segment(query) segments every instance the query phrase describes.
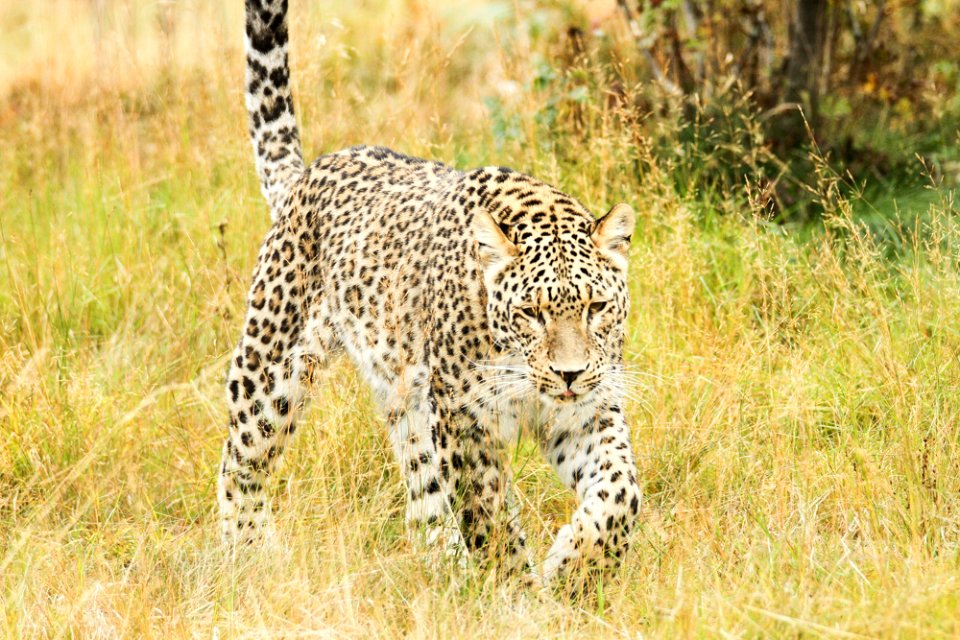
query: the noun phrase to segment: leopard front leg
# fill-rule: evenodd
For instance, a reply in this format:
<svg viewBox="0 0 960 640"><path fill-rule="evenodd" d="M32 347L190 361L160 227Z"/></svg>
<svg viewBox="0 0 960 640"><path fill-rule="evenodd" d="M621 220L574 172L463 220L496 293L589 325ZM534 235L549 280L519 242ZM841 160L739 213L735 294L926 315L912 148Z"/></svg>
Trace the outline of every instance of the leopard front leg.
<svg viewBox="0 0 960 640"><path fill-rule="evenodd" d="M467 410L460 410L457 420L457 451L452 454L451 461L460 520L467 546L472 551L485 551L488 559L509 573L532 567L526 546L526 536L521 526L520 514L509 471L503 464L503 446L484 424Z"/></svg>
<svg viewBox="0 0 960 640"><path fill-rule="evenodd" d="M576 565L597 566L610 569L618 566L628 548L628 536L639 513L641 497L628 429L620 406L610 405L601 409L596 416L583 425L560 425L552 431L544 444L547 456L563 482L575 491L580 503L570 523L561 528L542 566L542 579L547 583Z"/></svg>
<svg viewBox="0 0 960 640"><path fill-rule="evenodd" d="M397 461L407 490L406 522L410 529L424 528L425 540L429 546L441 546L448 557L463 557L463 538L453 512L451 490L441 472L442 458L449 455L450 427L443 418L437 403L431 394L418 391L404 400L402 408L395 408L388 413L389 434Z"/></svg>

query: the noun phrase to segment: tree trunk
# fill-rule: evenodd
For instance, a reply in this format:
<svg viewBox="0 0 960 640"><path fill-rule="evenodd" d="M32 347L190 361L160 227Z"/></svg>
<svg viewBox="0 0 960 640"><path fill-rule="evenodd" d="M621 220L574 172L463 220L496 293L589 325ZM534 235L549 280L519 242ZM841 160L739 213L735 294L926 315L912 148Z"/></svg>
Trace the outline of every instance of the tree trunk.
<svg viewBox="0 0 960 640"><path fill-rule="evenodd" d="M789 33L789 51L785 66L783 102L799 104L803 109L802 117L798 110L792 109L787 112L780 142L785 151L801 143L806 136L804 117L815 132L818 119L818 88L823 59L828 0L794 0L792 18Z"/></svg>

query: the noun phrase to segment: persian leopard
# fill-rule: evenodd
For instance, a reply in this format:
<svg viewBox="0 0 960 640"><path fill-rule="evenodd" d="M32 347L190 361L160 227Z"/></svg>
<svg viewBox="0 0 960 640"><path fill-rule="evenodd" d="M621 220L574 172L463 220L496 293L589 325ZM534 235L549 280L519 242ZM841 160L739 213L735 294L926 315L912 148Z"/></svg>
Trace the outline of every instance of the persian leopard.
<svg viewBox="0 0 960 640"><path fill-rule="evenodd" d="M623 405L622 353L627 309L627 253L634 224L633 209L620 203L598 221L579 201L536 179L500 166L463 171L435 162L408 157L382 147L357 146L323 156L305 168L289 85L287 0L246 0L246 104L259 179L274 221L263 242L252 278L244 329L227 374L228 433L219 474L218 493L224 539L230 545L258 540L270 531L269 478L295 429L312 376L337 351L349 354L378 399L406 488L408 525L451 553L488 553L517 568L529 559L501 450L520 423L533 417L541 450L580 503L570 522L561 528L545 560L529 574L547 581L579 564L613 567L622 559L641 498Z"/></svg>

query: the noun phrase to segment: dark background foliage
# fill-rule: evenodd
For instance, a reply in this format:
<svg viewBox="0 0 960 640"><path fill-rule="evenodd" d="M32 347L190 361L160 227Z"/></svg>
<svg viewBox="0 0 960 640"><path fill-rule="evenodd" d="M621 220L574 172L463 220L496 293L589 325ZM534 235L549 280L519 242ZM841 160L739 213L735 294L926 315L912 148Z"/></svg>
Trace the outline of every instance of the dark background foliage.
<svg viewBox="0 0 960 640"><path fill-rule="evenodd" d="M557 97L538 121L561 141L564 135L590 136L590 126L584 126L584 104L603 105L617 110L623 124L653 142L657 160L672 164L680 191L742 190L748 182L759 188L773 217L782 221L816 218L822 210L807 196L821 160L836 170L850 189L867 189L876 200L945 180L954 185L960 175L957 147L960 118L960 5L916 0L866 2L818 0L708 0L620 0L603 10L595 2L576 6L558 5L566 23L553 29L553 55L543 61L536 87Z"/></svg>

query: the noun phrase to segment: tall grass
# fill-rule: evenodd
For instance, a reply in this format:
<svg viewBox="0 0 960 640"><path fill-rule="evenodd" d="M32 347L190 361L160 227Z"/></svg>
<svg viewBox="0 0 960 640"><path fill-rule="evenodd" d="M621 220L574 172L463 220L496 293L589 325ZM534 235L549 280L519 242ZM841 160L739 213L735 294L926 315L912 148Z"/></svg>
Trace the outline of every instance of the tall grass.
<svg viewBox="0 0 960 640"><path fill-rule="evenodd" d="M868 228L853 212L867 207L820 158L820 180L809 187L828 215L820 228L794 228L768 224L760 186L716 194L678 187L678 167L652 157L651 133L606 101L574 97L559 106L534 86L546 49L536 31L517 28L527 4L387 0L370 4L294 3L294 78L307 155L359 142L380 143L463 166L503 163L555 182L598 211L624 197L641 213L632 258L628 358L647 372L629 414L647 504L626 565L581 598L532 593L478 569L433 568L402 530L403 490L367 392L346 363L336 364L319 385L277 484L280 548L228 562L217 545L214 482L225 418L221 392L226 358L239 331L247 280L269 217L255 182L241 102L241 3L58 2L0 4L4 34L0 87L0 449L0 635L7 637L371 637L908 636L960 634L960 432L960 234L952 192L933 184L922 205ZM542 553L575 504L528 440L522 440L510 457L535 550ZM552 108L580 110L574 130L545 129L542 115Z"/></svg>

